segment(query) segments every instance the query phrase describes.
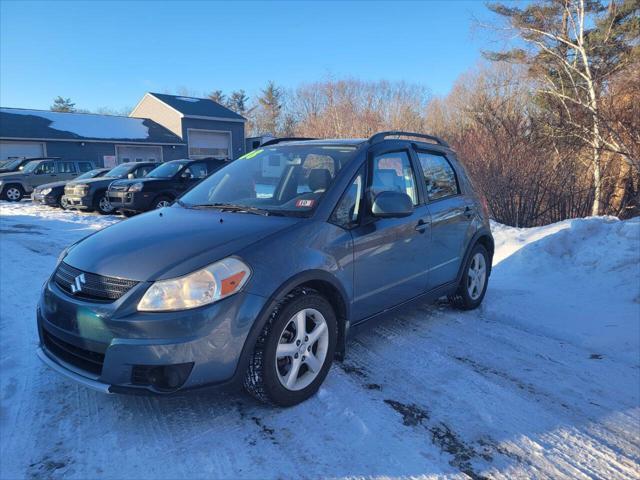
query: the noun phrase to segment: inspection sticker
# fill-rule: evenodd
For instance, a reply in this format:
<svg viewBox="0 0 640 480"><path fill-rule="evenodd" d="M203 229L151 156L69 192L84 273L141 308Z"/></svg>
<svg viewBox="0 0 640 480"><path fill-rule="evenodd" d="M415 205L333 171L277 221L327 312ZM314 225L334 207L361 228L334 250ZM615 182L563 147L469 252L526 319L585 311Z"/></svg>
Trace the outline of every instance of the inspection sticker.
<svg viewBox="0 0 640 480"><path fill-rule="evenodd" d="M311 199L299 199L301 200L297 200L296 205L297 208L309 208L313 206L315 202L315 200Z"/></svg>

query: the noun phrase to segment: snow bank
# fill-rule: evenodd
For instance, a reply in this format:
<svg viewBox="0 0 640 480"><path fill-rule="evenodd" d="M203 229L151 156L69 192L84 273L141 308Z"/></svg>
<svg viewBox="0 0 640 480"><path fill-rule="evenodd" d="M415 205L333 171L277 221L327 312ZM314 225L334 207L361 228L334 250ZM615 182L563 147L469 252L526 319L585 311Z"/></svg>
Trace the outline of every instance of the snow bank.
<svg viewBox="0 0 640 480"><path fill-rule="evenodd" d="M147 139L149 135L148 127L144 126L144 119L106 115L71 113L52 112L36 110L14 109L3 108L3 112L12 114L36 116L47 119L52 123L48 127L56 130L69 132L85 138L118 139Z"/></svg>
<svg viewBox="0 0 640 480"><path fill-rule="evenodd" d="M569 220L538 228L518 229L496 224L492 225L496 246L493 275L489 287L485 309L490 314L535 330L541 330L560 339L592 349L594 353L622 357L636 361L640 339L640 219L621 221L613 217L596 217L592 218Z"/></svg>

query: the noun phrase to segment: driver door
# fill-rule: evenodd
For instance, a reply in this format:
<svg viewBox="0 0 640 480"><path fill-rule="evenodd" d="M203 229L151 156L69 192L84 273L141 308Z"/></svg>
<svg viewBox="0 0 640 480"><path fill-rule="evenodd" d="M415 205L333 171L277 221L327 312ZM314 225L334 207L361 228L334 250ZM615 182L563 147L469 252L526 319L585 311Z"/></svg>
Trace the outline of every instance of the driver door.
<svg viewBox="0 0 640 480"><path fill-rule="evenodd" d="M365 190L363 219L358 226L351 230L354 246L354 318L356 322L383 311L419 295L426 290L428 269L427 251L429 242L428 225L430 221L429 214L417 182L415 166L409 151L404 149L389 151L374 147L370 153L368 164L367 184ZM376 195L383 191L395 191L406 193L412 200L414 211L410 216L399 218L376 218L371 216L371 205Z"/></svg>

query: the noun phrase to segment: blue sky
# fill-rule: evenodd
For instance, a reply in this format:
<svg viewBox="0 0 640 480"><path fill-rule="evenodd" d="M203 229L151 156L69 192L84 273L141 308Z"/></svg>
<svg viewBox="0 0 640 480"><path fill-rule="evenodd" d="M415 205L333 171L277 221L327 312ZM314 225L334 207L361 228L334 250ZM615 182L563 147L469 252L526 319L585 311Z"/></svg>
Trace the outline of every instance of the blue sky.
<svg viewBox="0 0 640 480"><path fill-rule="evenodd" d="M474 18L482 20L490 17L483 2L477 1L374 2L171 2L38 2L0 1L0 105L5 106L47 109L56 95L73 98L77 107L91 109L106 106L118 109L136 104L145 91L177 92L185 88L197 95L220 88L226 92L243 87L252 98L269 79L287 88L329 77L354 77L367 80L400 80L425 85L435 94L446 94L458 75L478 63L481 49L489 48L486 32L474 27Z"/></svg>

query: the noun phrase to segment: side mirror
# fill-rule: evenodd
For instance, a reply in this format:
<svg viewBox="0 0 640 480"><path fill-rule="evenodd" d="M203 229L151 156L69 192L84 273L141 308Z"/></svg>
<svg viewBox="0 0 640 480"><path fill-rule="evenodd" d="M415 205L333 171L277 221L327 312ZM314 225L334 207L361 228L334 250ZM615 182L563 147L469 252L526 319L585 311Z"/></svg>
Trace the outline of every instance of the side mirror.
<svg viewBox="0 0 640 480"><path fill-rule="evenodd" d="M133 173L129 173L127 176L128 179L135 179L135 175Z"/></svg>
<svg viewBox="0 0 640 480"><path fill-rule="evenodd" d="M411 198L405 193L393 191L383 191L376 195L375 199L374 199L371 212L374 217L381 218L395 218L406 217L412 214L414 210Z"/></svg>

